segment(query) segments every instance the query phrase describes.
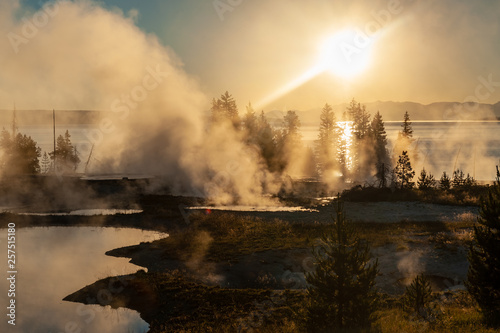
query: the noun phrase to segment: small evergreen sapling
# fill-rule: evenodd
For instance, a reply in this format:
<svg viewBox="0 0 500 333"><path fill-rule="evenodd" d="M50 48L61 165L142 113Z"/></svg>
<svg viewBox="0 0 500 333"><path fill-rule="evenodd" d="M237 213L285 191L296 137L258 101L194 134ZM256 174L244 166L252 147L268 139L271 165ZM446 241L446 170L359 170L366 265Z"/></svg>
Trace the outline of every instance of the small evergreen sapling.
<svg viewBox="0 0 500 333"><path fill-rule="evenodd" d="M412 189L415 184L412 180L415 175L415 171L413 171L409 157L407 151L403 151L399 158L395 168L393 172L395 177L396 182L400 189Z"/></svg>
<svg viewBox="0 0 500 333"><path fill-rule="evenodd" d="M342 202L338 201L337 216L330 232L322 236L321 245L313 250L313 255L315 259L315 271L306 274L306 279L309 285L307 290L310 304L307 310L308 320L308 328L314 332L329 332L335 329L350 329L368 327L376 320L374 314L378 304L378 296L374 289L375 279L378 272L378 260L370 264L370 250L368 245L359 239L353 225L345 221Z"/></svg>
<svg viewBox="0 0 500 333"><path fill-rule="evenodd" d="M423 319L427 319L429 314L432 292L429 281L427 279L424 275L417 275L412 282L410 286L406 287L405 294L403 298L403 307L404 311L410 314L415 315Z"/></svg>
<svg viewBox="0 0 500 333"><path fill-rule="evenodd" d="M445 173L447 172L443 172L443 174L440 179L439 184L440 182L440 188L444 190L450 190L451 186L451 182L450 177Z"/></svg>
<svg viewBox="0 0 500 333"><path fill-rule="evenodd" d="M436 182L433 175L431 173L427 173L427 172L424 167L421 172L419 179L417 181L417 185L420 190L427 190L435 187Z"/></svg>

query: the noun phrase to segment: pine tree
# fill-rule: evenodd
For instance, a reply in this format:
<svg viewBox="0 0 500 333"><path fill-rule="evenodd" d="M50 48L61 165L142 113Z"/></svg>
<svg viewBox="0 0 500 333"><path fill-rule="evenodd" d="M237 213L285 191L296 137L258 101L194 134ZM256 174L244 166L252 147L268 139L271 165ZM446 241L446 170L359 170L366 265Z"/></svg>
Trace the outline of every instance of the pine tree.
<svg viewBox="0 0 500 333"><path fill-rule="evenodd" d="M386 186L387 175L386 171L388 162L389 162L387 148L387 137L384 124L382 117L378 111L374 117L371 124L373 139L374 143L375 157L375 165L377 170L376 177L379 182L381 188Z"/></svg>
<svg viewBox="0 0 500 333"><path fill-rule="evenodd" d="M413 135L412 122L411 124L409 113L406 111L404 115L402 126L401 124L402 130L398 134L394 147L394 151L400 153L398 152L405 151L410 152L409 156L414 162L418 160L418 155L416 154L414 149L410 151L412 145L414 141Z"/></svg>
<svg viewBox="0 0 500 333"><path fill-rule="evenodd" d="M284 117L283 123L284 131L283 129L284 136L290 137L291 140L301 140L301 135L299 131L301 125L300 120L298 116L295 111L287 111L287 113Z"/></svg>
<svg viewBox="0 0 500 333"><path fill-rule="evenodd" d="M417 185L420 190L427 190L435 187L436 182L433 175L431 173L427 173L425 169L426 168L423 168L417 181Z"/></svg>
<svg viewBox="0 0 500 333"><path fill-rule="evenodd" d="M213 99L212 102L211 113L213 122L218 122L224 119L231 122L235 128L240 128L240 121L237 106L235 101L231 94L227 91L218 99Z"/></svg>
<svg viewBox="0 0 500 333"><path fill-rule="evenodd" d="M464 188L466 189L470 189L475 186L477 185L477 183L475 179L468 173L465 179L464 180Z"/></svg>
<svg viewBox="0 0 500 333"><path fill-rule="evenodd" d="M250 102L246 108L246 112L244 118L244 125L247 131L249 136L253 138L258 130L257 123L257 117L251 104Z"/></svg>
<svg viewBox="0 0 500 333"><path fill-rule="evenodd" d="M359 140L370 134L370 116L366 110L366 106L356 102L353 98L351 102L347 109L347 113L350 121L352 121L353 134L354 138Z"/></svg>
<svg viewBox="0 0 500 333"><path fill-rule="evenodd" d="M460 189L464 188L465 182L465 175L462 170L455 170L453 173L453 177L451 182L453 190L454 189Z"/></svg>
<svg viewBox="0 0 500 333"><path fill-rule="evenodd" d="M352 142L350 151L351 163L352 163L351 170L352 176L356 179L365 179L372 174L373 161L374 149L373 151L374 143L372 140L370 118L365 106L358 103L353 99L347 108L346 113L351 124L352 132L351 130Z"/></svg>
<svg viewBox="0 0 500 333"><path fill-rule="evenodd" d="M315 142L315 154L318 164L319 173L324 177L335 168L337 154L335 145L338 137L338 127L336 121L335 115L330 105L325 104L320 116L320 122L318 138Z"/></svg>
<svg viewBox="0 0 500 333"><path fill-rule="evenodd" d="M415 171L412 170L410 159L407 153L407 151L403 151L399 158L396 166L394 170L394 174L396 182L400 187L402 189L409 189L413 188L414 184L412 180L415 175Z"/></svg>
<svg viewBox="0 0 500 333"><path fill-rule="evenodd" d="M440 179L440 185L441 189L445 190L449 190L451 187L451 181L449 177L446 173L447 172L443 172L443 174Z"/></svg>
<svg viewBox="0 0 500 333"><path fill-rule="evenodd" d="M13 137L7 130L3 129L1 134L0 143L0 147L3 150L3 154L1 164L3 172L7 174L35 174L40 172L39 159L41 155L41 149L37 147L37 143L29 136L18 133Z"/></svg>
<svg viewBox="0 0 500 333"><path fill-rule="evenodd" d="M313 251L316 267L314 271L306 274L306 279L309 285L307 291L310 302L308 309L308 327L315 332L329 332L335 329L348 329L362 327L369 327L375 319L374 312L377 307L378 296L374 289L375 279L378 272L378 260L370 264L370 249L366 242L360 240L353 226L345 220L342 203L339 198L337 209L337 216L331 231L323 235L321 239L321 245Z"/></svg>
<svg viewBox="0 0 500 333"><path fill-rule="evenodd" d="M67 129L64 135L65 136L59 135L56 141L56 149L54 157L54 152L49 153L50 157L53 161L56 156L56 166L59 171L64 172L73 172L77 169L80 159L77 154L76 149L73 145L71 141L71 136Z"/></svg>
<svg viewBox="0 0 500 333"><path fill-rule="evenodd" d="M403 124L401 125L402 129L402 131L398 133L398 136L405 138L411 142L409 143L413 142L413 130L411 125L412 125L408 111L406 111L404 115Z"/></svg>
<svg viewBox="0 0 500 333"><path fill-rule="evenodd" d="M432 295L431 287L429 282L424 275L418 275L412 282L410 286L406 287L405 294L403 298L403 308L407 313L414 314L424 319L427 319L430 308L429 307Z"/></svg>
<svg viewBox="0 0 500 333"><path fill-rule="evenodd" d="M469 267L466 285L468 290L478 303L488 324L496 326L500 326L500 172L497 165L497 171L496 182L489 190L487 197L483 198L480 211L480 216L478 220L479 225L474 227L474 238L472 244L470 245L468 258L469 262Z"/></svg>
<svg viewBox="0 0 500 333"><path fill-rule="evenodd" d="M261 113L257 120L257 124L258 132L256 139L256 145L260 148L261 154L266 163L268 169L272 172L279 171L279 167L277 163L277 157L276 134L274 130L267 120L267 118L262 110Z"/></svg>
<svg viewBox="0 0 500 333"><path fill-rule="evenodd" d="M298 116L295 111L288 111L286 115L283 117L282 130L277 132L276 137L277 154L278 158L277 159L280 171L286 171L290 176L303 177L303 161L298 157L303 155L305 152L304 146L302 142L302 136L300 132L300 128L301 124Z"/></svg>
<svg viewBox="0 0 500 333"><path fill-rule="evenodd" d="M378 111L374 117L371 124L373 137L374 137L375 145L376 161L377 165L387 162L387 158L388 154L386 146L387 146L387 137L384 123L382 117Z"/></svg>

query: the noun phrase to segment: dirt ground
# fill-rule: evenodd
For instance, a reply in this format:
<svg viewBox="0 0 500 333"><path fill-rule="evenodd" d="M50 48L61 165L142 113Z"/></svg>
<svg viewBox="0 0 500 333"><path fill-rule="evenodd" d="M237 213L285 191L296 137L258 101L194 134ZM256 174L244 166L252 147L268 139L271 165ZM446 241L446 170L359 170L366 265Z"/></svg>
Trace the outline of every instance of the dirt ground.
<svg viewBox="0 0 500 333"><path fill-rule="evenodd" d="M130 257L132 262L149 270L159 272L175 269L185 270L203 282L231 288L239 288L304 289L306 285L304 273L313 269L313 260L310 249L270 250L242 256L237 261L216 263L196 262L185 263L178 261L168 260L161 258L161 249L151 247L146 243L139 246L114 250L107 254L123 257ZM430 240L432 236L405 235L404 240L396 244L391 243L371 249L373 257L378 259L379 267L379 275L376 280L378 289L389 294L402 294L405 288L417 274L424 274L430 279L433 290L462 289L468 268L466 239L471 235L447 235L443 233L442 237L463 238L463 242L459 241L452 244L441 246ZM348 218L356 222L396 222L407 221L412 222L475 221L478 211L478 207L440 205L415 202L389 202L365 203L345 202L345 209ZM324 220L334 213L332 206L323 206L308 212L294 208L289 212L282 210L266 211L261 208L253 210L231 207L230 211L234 213L256 216L269 220L277 218L291 222L311 222Z"/></svg>

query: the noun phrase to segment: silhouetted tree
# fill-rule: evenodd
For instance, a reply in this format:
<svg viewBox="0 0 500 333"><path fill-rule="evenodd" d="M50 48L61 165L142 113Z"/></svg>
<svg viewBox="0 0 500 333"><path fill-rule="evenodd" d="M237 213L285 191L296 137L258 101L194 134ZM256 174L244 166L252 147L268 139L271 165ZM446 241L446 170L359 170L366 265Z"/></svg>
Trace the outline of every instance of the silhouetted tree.
<svg viewBox="0 0 500 333"><path fill-rule="evenodd" d="M470 245L468 258L469 262L469 269L466 284L467 288L471 294L476 300L480 307L487 323L496 326L500 326L500 172L497 165L497 171L496 182L489 190L487 197L482 199L480 214L478 221L479 225L474 226L474 236L472 244Z"/></svg>
<svg viewBox="0 0 500 333"><path fill-rule="evenodd" d="M324 178L328 176L335 168L337 159L336 144L338 137L338 127L336 121L335 115L330 105L325 104L320 115L320 122L318 138L315 142L315 154L317 161L319 174Z"/></svg>
<svg viewBox="0 0 500 333"><path fill-rule="evenodd" d="M409 113L406 111L404 115L403 124L401 125L402 129L398 134L398 136L406 139L410 141L411 142L413 142L413 135L412 122L411 124Z"/></svg>
<svg viewBox="0 0 500 333"><path fill-rule="evenodd" d="M462 170L456 170L453 173L452 182L451 182L453 190L454 189L463 189L465 184L465 175Z"/></svg>
<svg viewBox="0 0 500 333"><path fill-rule="evenodd" d="M353 225L346 221L343 210L343 204L338 200L336 218L330 232L324 234L321 238L321 245L313 250L313 255L315 259L315 271L306 274L306 279L309 285L307 291L310 302L308 309L308 325L310 330L314 332L328 332L338 329L349 329L363 327L369 327L375 319L374 313L378 304L378 296L374 289L375 279L378 272L378 260L370 264L370 250L368 245L358 237Z"/></svg>
<svg viewBox="0 0 500 333"><path fill-rule="evenodd" d="M475 179L468 173L464 181L464 188L467 189L471 189L472 187L477 185L477 183Z"/></svg>
<svg viewBox="0 0 500 333"><path fill-rule="evenodd" d="M59 135L56 141L56 149L54 157L54 152L48 153L53 161L55 157L55 165L59 172L73 172L77 169L80 159L77 154L76 149L73 145L71 141L71 136L67 129L64 135L65 136Z"/></svg>
<svg viewBox="0 0 500 333"><path fill-rule="evenodd" d="M375 157L375 164L377 172L376 175L377 180L379 181L380 187L385 187L387 178L387 169L389 161L387 147L387 137L384 123L382 117L378 111L374 117L371 124L371 132L373 136Z"/></svg>
<svg viewBox="0 0 500 333"><path fill-rule="evenodd" d="M427 190L435 187L436 183L434 177L431 173L427 173L425 169L426 168L423 168L417 181L417 185L418 189L423 190Z"/></svg>
<svg viewBox="0 0 500 333"><path fill-rule="evenodd" d="M235 128L239 128L240 122L238 111L236 103L231 94L230 95L227 90L219 99L213 99L212 102L211 112L212 116L212 122L218 122L224 119L228 120L232 123Z"/></svg>
<svg viewBox="0 0 500 333"><path fill-rule="evenodd" d="M412 150L411 147L414 141L413 135L412 122L411 124L409 113L406 111L404 115L402 126L401 124L402 130L398 134L394 147L395 152L407 151L410 154L408 154L413 161L416 162L418 157L417 154L411 152L416 150Z"/></svg>
<svg viewBox="0 0 500 333"><path fill-rule="evenodd" d="M347 108L347 112L349 120L352 121L352 132L354 137L359 140L370 134L370 116L366 110L366 107L355 101L353 98L352 100Z"/></svg>
<svg viewBox="0 0 500 333"><path fill-rule="evenodd" d="M432 295L432 290L429 282L427 278L423 275L417 275L412 282L410 286L406 287L406 290L403 299L403 308L407 313L414 314L424 319L427 319L430 308L429 307Z"/></svg>
<svg viewBox="0 0 500 333"><path fill-rule="evenodd" d="M374 144L371 132L372 128L370 122L370 116L365 106L358 103L353 99L347 108L346 112L349 120L352 122L352 140L350 152L352 165L351 169L352 177L359 180L364 179L372 175L374 155Z"/></svg>
<svg viewBox="0 0 500 333"><path fill-rule="evenodd" d="M301 125L300 120L298 116L295 111L288 111L286 115L284 116L283 125L283 132L284 136L290 138L288 139L294 142L297 142L301 140L300 127Z"/></svg>
<svg viewBox="0 0 500 333"><path fill-rule="evenodd" d="M253 140L257 136L258 130L258 122L257 117L251 104L250 102L246 108L246 112L243 118L244 126L247 131L248 135L248 137L252 139Z"/></svg>
<svg viewBox="0 0 500 333"><path fill-rule="evenodd" d="M0 147L3 151L2 161L1 162L3 171L7 174L35 174L40 172L39 158L41 155L41 150L33 139L29 136L18 133L14 137L4 128L2 131L0 141Z"/></svg>
<svg viewBox="0 0 500 333"><path fill-rule="evenodd" d="M276 140L276 132L269 123L263 111L262 111L260 115L257 120L258 135L255 139L257 146L260 148L261 154L266 163L269 170L273 172L280 171L280 166L278 162L278 154Z"/></svg>
<svg viewBox="0 0 500 333"><path fill-rule="evenodd" d="M282 129L276 132L276 144L278 155L278 160L279 170L283 172L284 171L292 177L301 177L305 176L304 173L307 166L304 160L304 156L306 152L305 148L302 142L302 136L300 133L300 123L299 116L293 111L288 111L283 118Z"/></svg>
<svg viewBox="0 0 500 333"><path fill-rule="evenodd" d="M449 190L451 187L451 181L449 177L446 173L447 172L443 172L443 174L440 179L440 185L441 189L445 190Z"/></svg>
<svg viewBox="0 0 500 333"><path fill-rule="evenodd" d="M403 151L399 157L398 161L394 170L394 174L396 183L401 189L409 189L413 188L414 184L412 180L415 175L415 171L412 170L410 159L408 155L407 151Z"/></svg>

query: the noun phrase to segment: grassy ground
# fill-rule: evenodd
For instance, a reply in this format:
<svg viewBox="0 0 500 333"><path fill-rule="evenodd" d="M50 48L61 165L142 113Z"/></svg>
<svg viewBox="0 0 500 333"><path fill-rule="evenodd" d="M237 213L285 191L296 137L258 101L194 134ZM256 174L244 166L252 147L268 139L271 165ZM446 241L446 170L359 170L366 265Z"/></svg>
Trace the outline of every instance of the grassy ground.
<svg viewBox="0 0 500 333"><path fill-rule="evenodd" d="M172 234L169 238L157 241L154 245L163 248L166 256L172 259L179 259L183 260L192 253L196 252L201 243L199 240L202 235L209 236L211 241L204 259L212 262L231 260L240 256L268 250L282 250L298 248L311 248L320 237L332 227L333 220L313 224L307 223L290 223L279 220L267 221L256 217L220 212L212 212L211 214L197 213L191 214L190 219L191 223L187 228ZM469 234L475 222L469 221L460 222L424 222L414 223L410 222L390 223L355 223L360 237L367 240L372 247L381 246L392 243L402 243L425 241L430 241L439 246L451 246L455 243L464 241L463 236Z"/></svg>
<svg viewBox="0 0 500 333"><path fill-rule="evenodd" d="M306 332L305 324L307 301L305 290L274 291L263 289L228 289L207 286L200 283L187 281L179 272L169 273L140 273L135 274L135 284L147 286L156 302L153 313L143 309L138 305L127 306L139 311L151 325L152 332ZM253 217L213 211L211 214L192 213L188 227L166 239L154 242L154 247L164 249L164 255L170 258L185 260L201 246L198 238L209 235L211 239L206 252L205 260L216 262L235 259L239 256L260 251L311 247L319 236L331 227L331 221L313 224L289 223L278 220L268 221ZM437 310L435 318L431 321L419 320L405 313L401 307L401 296L381 295L382 301L377 320L371 332L498 332L482 324L482 316L476 305L467 292L435 293L434 304ZM360 236L368 240L373 247L402 242L431 242L438 247L465 243L464 235L471 231L474 221L456 222L412 223L404 222L392 224L356 223ZM118 299L117 304L123 305L126 301Z"/></svg>
<svg viewBox="0 0 500 333"><path fill-rule="evenodd" d="M480 198L488 192L488 186L482 185L476 185L470 187L464 188L445 190L433 188L434 189L422 190L415 189L409 190L404 190L385 188L363 187L356 187L346 190L342 193L342 197L346 200L351 201L371 202L382 201L418 201L436 204L477 206L480 204Z"/></svg>
<svg viewBox="0 0 500 333"><path fill-rule="evenodd" d="M306 332L305 318L308 301L306 292L295 290L276 291L257 289L227 289L216 287L210 287L187 280L177 272L167 273L147 273L141 271L125 278L128 282L123 290L105 304L114 307L124 306L139 311L144 319L150 323L150 333L185 332ZM430 320L421 320L401 310L401 296L395 297L381 294L381 306L377 313L378 319L369 332L497 332L498 330L486 327L482 322L482 316L475 303L465 291L455 293L434 293L435 316ZM65 298L70 301L80 301L86 299L98 299L97 294L112 283L108 277ZM138 294L142 301L136 302Z"/></svg>

